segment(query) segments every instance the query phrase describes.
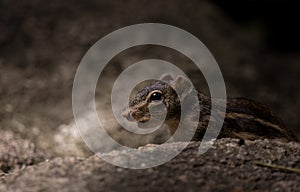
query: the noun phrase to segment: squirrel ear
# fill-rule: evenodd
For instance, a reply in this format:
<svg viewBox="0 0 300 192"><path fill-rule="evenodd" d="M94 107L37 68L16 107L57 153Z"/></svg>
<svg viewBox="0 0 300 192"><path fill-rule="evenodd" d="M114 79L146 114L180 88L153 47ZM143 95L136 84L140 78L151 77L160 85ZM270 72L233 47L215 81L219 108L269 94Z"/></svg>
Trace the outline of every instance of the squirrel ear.
<svg viewBox="0 0 300 192"><path fill-rule="evenodd" d="M178 94L183 98L192 92L193 88L193 87L190 81L185 77L181 75L178 75L174 81L173 81L171 86L175 89Z"/></svg>
<svg viewBox="0 0 300 192"><path fill-rule="evenodd" d="M160 78L161 81L165 81L165 82L169 83L169 82L174 80L172 76L170 74L166 73L164 73Z"/></svg>

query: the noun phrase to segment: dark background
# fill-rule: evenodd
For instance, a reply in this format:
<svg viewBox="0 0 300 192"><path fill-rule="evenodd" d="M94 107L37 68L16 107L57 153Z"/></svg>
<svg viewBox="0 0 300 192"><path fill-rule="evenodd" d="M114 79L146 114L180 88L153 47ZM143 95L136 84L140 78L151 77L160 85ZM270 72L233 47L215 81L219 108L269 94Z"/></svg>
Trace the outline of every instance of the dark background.
<svg viewBox="0 0 300 192"><path fill-rule="evenodd" d="M53 142L51 135L55 134L62 124L67 124L72 121L71 93L73 80L77 66L85 53L95 42L105 35L119 28L138 23L153 22L163 23L177 26L188 31L200 39L211 50L219 64L224 76L229 96L244 96L259 101L268 105L285 121L289 128L300 135L299 122L300 92L298 88L300 67L299 24L299 14L298 7L295 2L284 0L265 1L251 0L240 1L228 0L199 1L195 0L185 1L174 0L156 1L135 0L123 1L44 1L40 0L18 1L0 0L0 7L0 129L12 131L16 135L30 139L43 149L51 147ZM115 72L120 72L123 68L132 58L124 57L114 64Z"/></svg>

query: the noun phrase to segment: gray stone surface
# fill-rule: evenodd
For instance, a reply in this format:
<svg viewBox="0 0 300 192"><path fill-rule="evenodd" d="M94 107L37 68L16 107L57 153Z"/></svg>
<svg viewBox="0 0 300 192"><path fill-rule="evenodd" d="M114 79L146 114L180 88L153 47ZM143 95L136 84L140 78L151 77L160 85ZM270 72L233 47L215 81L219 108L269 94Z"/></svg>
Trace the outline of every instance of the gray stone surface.
<svg viewBox="0 0 300 192"><path fill-rule="evenodd" d="M141 170L131 170L113 166L105 162L95 155L88 158L64 157L65 158L58 157L18 170L7 175L1 180L0 189L4 191L77 191L177 191L300 191L300 174L295 172L272 168L264 167L256 165L256 161L288 167L300 168L300 144L295 142L285 143L278 141L261 140L241 142L231 139L223 139L217 141L212 149L203 155L199 155L198 150L199 143L192 143L178 156L165 164L157 167ZM168 144L147 146L137 149L141 151L164 151L175 150L185 143L172 143ZM114 151L105 155L117 158L121 158L129 162L136 158L130 153Z"/></svg>
<svg viewBox="0 0 300 192"><path fill-rule="evenodd" d="M1 138L0 139L0 178L4 177L7 173L21 169L22 169L27 166L36 164L45 160L47 157L46 153L40 152L36 152L36 149L34 144L28 140L15 137L12 132L6 131L0 131Z"/></svg>

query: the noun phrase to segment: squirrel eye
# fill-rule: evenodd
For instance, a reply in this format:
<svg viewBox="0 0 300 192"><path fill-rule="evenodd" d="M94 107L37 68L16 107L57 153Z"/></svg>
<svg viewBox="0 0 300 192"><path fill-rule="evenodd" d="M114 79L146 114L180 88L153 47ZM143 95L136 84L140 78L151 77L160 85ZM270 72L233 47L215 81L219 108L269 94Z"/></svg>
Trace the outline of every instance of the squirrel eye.
<svg viewBox="0 0 300 192"><path fill-rule="evenodd" d="M150 97L150 101L161 100L162 96L163 95L159 92L153 92Z"/></svg>

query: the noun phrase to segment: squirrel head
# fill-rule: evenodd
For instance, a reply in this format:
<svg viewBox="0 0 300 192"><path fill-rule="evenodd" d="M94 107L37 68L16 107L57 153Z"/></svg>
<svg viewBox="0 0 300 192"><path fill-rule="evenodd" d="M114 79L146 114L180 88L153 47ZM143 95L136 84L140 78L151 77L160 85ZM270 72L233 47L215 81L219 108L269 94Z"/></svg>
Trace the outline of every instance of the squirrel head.
<svg viewBox="0 0 300 192"><path fill-rule="evenodd" d="M130 121L136 121L139 127L143 128L147 128L152 124L145 126L151 118L157 119L161 119L162 114L166 114L165 117L165 122L171 121L175 119L180 119L181 109L180 99L178 95L180 95L181 99L190 93L191 89L191 83L183 76L179 75L174 80L169 74L165 74L161 76L160 80L157 80L153 83L145 87L140 90L129 100L129 104L123 110L121 115Z"/></svg>

